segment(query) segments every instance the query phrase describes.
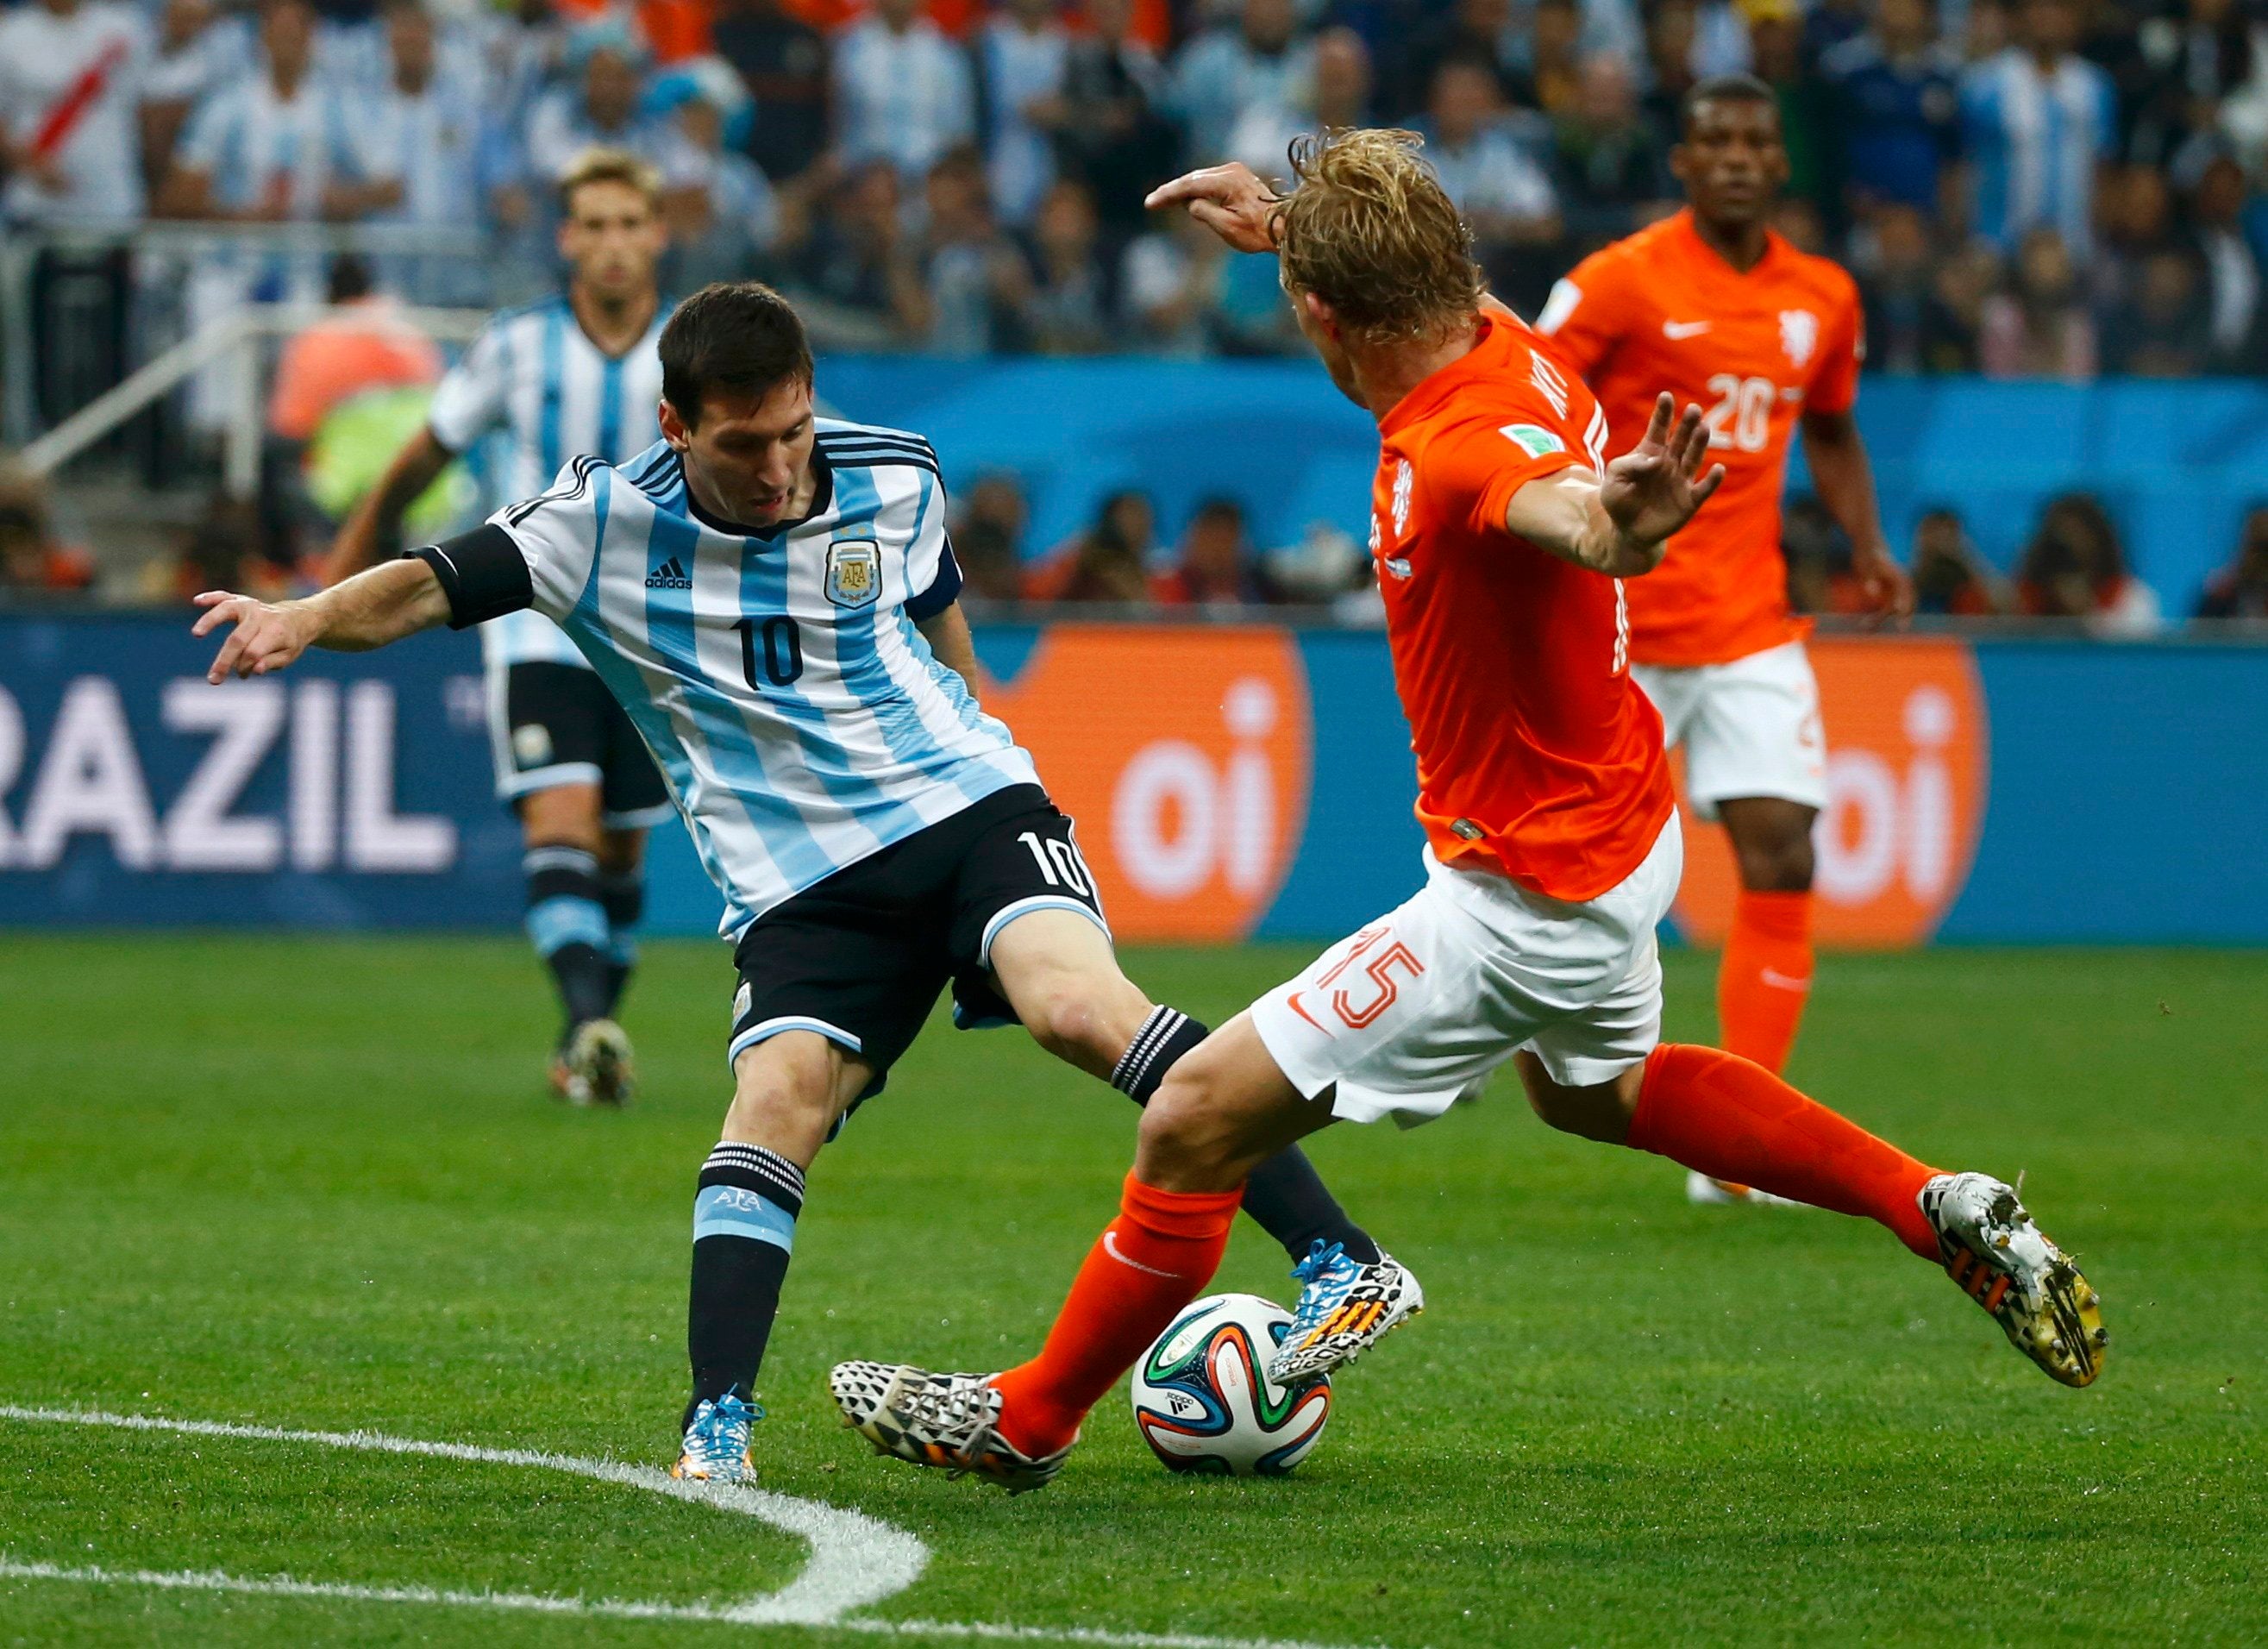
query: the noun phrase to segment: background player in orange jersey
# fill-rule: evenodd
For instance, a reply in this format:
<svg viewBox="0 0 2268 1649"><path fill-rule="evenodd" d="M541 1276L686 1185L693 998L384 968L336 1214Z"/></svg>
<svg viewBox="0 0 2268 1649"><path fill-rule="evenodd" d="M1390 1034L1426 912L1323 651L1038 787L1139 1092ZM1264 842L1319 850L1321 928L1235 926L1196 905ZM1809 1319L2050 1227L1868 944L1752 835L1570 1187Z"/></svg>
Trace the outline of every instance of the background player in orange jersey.
<svg viewBox="0 0 2268 1649"><path fill-rule="evenodd" d="M2021 1350L2066 1384L2093 1380L2102 1346L2095 1293L1997 1179L1933 1170L1728 1051L1659 1043L1662 981L1653 931L1675 894L1683 860L1657 712L1628 677L1623 580L1645 574L1720 482L1697 406L1673 424L1671 397L1660 396L1633 450L1608 464L1598 405L1515 316L1484 303L1469 231L1407 133L1352 130L1294 145L1299 187L1280 199L1241 165L1192 173L1152 195L1152 206L1181 202L1241 251L1274 251L1300 326L1342 390L1376 417L1381 439L1372 527L1397 688L1412 730L1427 850L1424 888L1232 1020L1176 1064L1148 1109L1118 1218L1101 1233L1037 1358L993 1377L869 1362L838 1365L830 1381L843 1417L882 1452L1032 1490L1057 1474L1088 1411L1214 1274L1247 1173L1274 1151L1334 1121L1439 1117L1511 1060L1543 1120L1580 1136L1661 1154L1700 1172L1880 1223L1985 1305ZM1329 1296L1309 1288L1268 1370L1285 1384L1345 1363L1392 1328L1408 1302L1357 1283Z"/></svg>
<svg viewBox="0 0 2268 1649"><path fill-rule="evenodd" d="M1791 438L1799 428L1818 497L1850 537L1855 574L1883 612L1902 616L1911 610L1911 584L1890 556L1879 522L1871 469L1852 413L1863 343L1858 290L1840 266L1799 251L1767 226L1789 169L1772 92L1760 81L1734 77L1703 82L1686 99L1683 139L1671 158L1690 208L1591 256L1557 284L1536 324L1596 393L1614 432L1608 450L1623 451L1642 432L1654 396L1665 389L1703 405L1712 452L1728 476L1712 508L1672 540L1661 568L1629 592L1632 672L1661 711L1669 744L1684 746L1688 800L1701 818L1721 817L1736 856L1742 889L1719 968L1719 1004L1722 1046L1778 1071L1792 1046L1812 980L1813 822L1826 799L1824 749L1815 679L1786 601L1780 506ZM1747 1193L1693 1174L1688 1187L1697 1201L1736 1200Z"/></svg>

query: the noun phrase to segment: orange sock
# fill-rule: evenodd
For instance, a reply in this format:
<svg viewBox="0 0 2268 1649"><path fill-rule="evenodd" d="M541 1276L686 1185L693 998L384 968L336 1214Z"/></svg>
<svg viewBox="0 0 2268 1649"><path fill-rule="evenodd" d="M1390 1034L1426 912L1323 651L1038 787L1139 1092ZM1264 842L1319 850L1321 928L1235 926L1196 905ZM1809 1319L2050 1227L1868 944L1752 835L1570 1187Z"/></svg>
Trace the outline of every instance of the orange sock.
<svg viewBox="0 0 2268 1649"><path fill-rule="evenodd" d="M1918 1255L1935 1261L1940 1257L1937 1236L1918 1209L1916 1194L1937 1172L1814 1101L1758 1065L1719 1049L1664 1043L1650 1055L1626 1143L1711 1176L1882 1224Z"/></svg>
<svg viewBox="0 0 2268 1649"><path fill-rule="evenodd" d="M1808 997L1814 969L1811 894L1743 891L1737 895L1733 922L1721 956L1718 993L1721 1045L1727 1050L1777 1073L1784 1069Z"/></svg>
<svg viewBox="0 0 2268 1649"><path fill-rule="evenodd" d="M1151 1188L1130 1174L1124 1183L1121 1212L1091 1249L1038 1357L996 1377L992 1384L1005 1395L1001 1430L1012 1445L1031 1455L1048 1454L1071 1442L1086 1414L1211 1278L1222 1258L1243 1192L1174 1193Z"/></svg>

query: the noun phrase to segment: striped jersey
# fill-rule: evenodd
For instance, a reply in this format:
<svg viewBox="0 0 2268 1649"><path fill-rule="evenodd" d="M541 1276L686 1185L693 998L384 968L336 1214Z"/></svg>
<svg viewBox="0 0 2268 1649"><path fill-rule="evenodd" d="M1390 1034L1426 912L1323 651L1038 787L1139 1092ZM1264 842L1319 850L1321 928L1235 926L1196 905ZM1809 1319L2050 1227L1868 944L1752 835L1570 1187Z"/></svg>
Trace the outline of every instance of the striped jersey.
<svg viewBox="0 0 2268 1649"><path fill-rule="evenodd" d="M721 931L733 939L761 914L827 877L1010 785L1038 783L1033 761L976 701L958 674L937 659L916 624L950 605L961 584L946 533L946 498L933 452L918 436L821 418L814 449L818 490L808 517L749 536L704 521L688 500L681 457L665 443L619 467L584 458L567 467L550 492L493 516L527 565L534 609L563 628L622 704L660 767L704 866L726 900Z"/></svg>
<svg viewBox="0 0 2268 1649"><path fill-rule="evenodd" d="M564 293L497 315L438 386L428 416L434 438L453 453L467 453L482 444L493 501L528 499L542 492L570 460L588 454L613 465L629 460L652 445L658 437L657 407L662 393L658 341L672 309L665 299L646 333L623 357L608 357L584 333ZM515 613L481 627L485 660L491 670L536 661L582 666L584 657L552 622L534 612Z"/></svg>

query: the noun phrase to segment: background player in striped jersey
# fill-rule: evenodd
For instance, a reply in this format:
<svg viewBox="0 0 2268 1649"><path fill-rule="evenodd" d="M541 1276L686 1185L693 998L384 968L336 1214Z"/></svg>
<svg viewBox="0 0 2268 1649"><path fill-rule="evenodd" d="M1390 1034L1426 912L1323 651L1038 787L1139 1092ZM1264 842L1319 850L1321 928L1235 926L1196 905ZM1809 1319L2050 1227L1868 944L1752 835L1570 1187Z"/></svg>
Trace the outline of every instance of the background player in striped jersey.
<svg viewBox="0 0 2268 1649"><path fill-rule="evenodd" d="M426 428L409 441L342 529L325 575L333 583L396 550L404 512L458 455L475 452L487 466L490 506L540 494L569 460L584 453L622 463L654 444L662 379L657 342L668 315L655 278L666 242L657 173L636 156L600 149L586 154L562 180L559 249L570 272L565 291L542 302L498 314L437 389ZM662 779L631 724L573 643L545 616L522 610L482 626L490 729L499 799L518 813L524 833L527 933L556 980L564 1023L550 1066L554 1090L575 1103L620 1103L634 1082L630 1042L614 1018L637 960L632 933L642 912L645 832L673 813Z"/></svg>
<svg viewBox="0 0 2268 1649"><path fill-rule="evenodd" d="M1816 683L1801 642L1808 626L1789 614L1779 518L1791 440L1800 428L1815 490L1851 541L1853 572L1883 611L1904 616L1912 593L1881 533L1869 462L1852 414L1863 346L1861 306L1853 279L1832 261L1800 252L1769 228L1771 215L1790 170L1772 91L1742 76L1702 83L1685 101L1683 140L1672 157L1690 208L1594 254L1558 283L1536 323L1598 394L1618 453L1640 438L1654 397L1665 389L1704 407L1712 454L1728 474L1720 497L1671 541L1660 569L1629 588L1632 674L1661 711L1669 744L1684 747L1687 799L1701 818L1721 818L1735 854L1742 888L1720 963L1718 995L1721 1045L1775 1071L1784 1068L1810 989L1814 822L1828 795ZM1697 1202L1751 1200L1749 1189L1689 1174L1689 1192Z"/></svg>
<svg viewBox="0 0 2268 1649"><path fill-rule="evenodd" d="M1181 203L1241 253L1275 252L1299 324L1341 390L1375 417L1381 438L1371 527L1397 689L1413 732L1427 876L1421 891L1263 997L1180 1064L1146 1113L1119 1213L1090 1252L1037 1357L990 1377L865 1361L838 1365L830 1381L843 1417L881 1451L1030 1491L1056 1476L1094 1405L1205 1285L1220 1262L1244 1167L1335 1121L1440 1117L1509 1062L1547 1123L1879 1223L1992 1310L2014 1343L2057 1380L2080 1386L2095 1377L2102 1343L2092 1291L2003 1184L1983 1174L1940 1174L1732 1053L1660 1043L1662 978L1653 932L1675 893L1683 858L1657 712L1628 678L1623 595L1719 485L1697 406L1677 421L1664 394L1632 451L1607 463L1597 403L1515 316L1484 303L1469 230L1406 133L1356 129L1297 143L1298 188L1281 197L1240 164L1190 173L1152 195L1152 207ZM1335 1366L1385 1330L1381 1314L1359 1313L1367 1328L1287 1333L1269 1371L1284 1382Z"/></svg>
<svg viewBox="0 0 2268 1649"><path fill-rule="evenodd" d="M1050 1051L1144 1101L1206 1028L1149 1000L1119 972L1101 907L1067 820L1041 789L1030 759L971 693L976 669L934 453L917 436L814 417L812 360L799 320L777 293L750 283L706 288L681 307L661 335L663 441L624 467L578 458L549 492L499 512L484 526L300 601L275 605L212 592L197 633L233 622L211 676L280 669L310 644L364 649L446 622L457 628L531 608L562 624L653 750L703 864L721 890L740 976L729 1045L736 1095L696 1187L688 1348L694 1379L678 1475L740 1481L748 1476L753 1391L789 1262L809 1162L850 1109L879 1090L949 983L963 1025L1021 1020ZM1350 1220L1295 1148L1270 1157L1253 1172L1243 1205L1296 1257L1312 1292L1359 1285L1412 1311L1418 1285Z"/></svg>

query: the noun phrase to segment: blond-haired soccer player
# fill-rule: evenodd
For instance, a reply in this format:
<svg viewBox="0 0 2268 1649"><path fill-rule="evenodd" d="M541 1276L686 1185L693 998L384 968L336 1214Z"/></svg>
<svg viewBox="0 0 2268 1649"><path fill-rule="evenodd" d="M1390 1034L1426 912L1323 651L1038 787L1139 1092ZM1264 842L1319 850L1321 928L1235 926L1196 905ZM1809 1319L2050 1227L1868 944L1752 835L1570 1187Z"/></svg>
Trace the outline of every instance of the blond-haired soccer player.
<svg viewBox="0 0 2268 1649"><path fill-rule="evenodd" d="M1090 1253L1038 1357L992 1377L859 1361L837 1366L831 1384L843 1416L883 1452L1035 1489L1058 1471L1087 1411L1213 1276L1249 1165L1333 1120L1435 1117L1511 1060L1543 1120L1580 1136L1661 1154L1700 1172L1880 1223L1995 1314L2016 1347L2067 1385L2095 1379L2105 1343L2095 1294L2000 1181L1932 1168L1802 1095L1760 1066L1717 1049L1660 1044L1661 976L1653 933L1677 886L1682 854L1657 711L1629 680L1624 579L1643 576L1719 484L1699 409L1660 397L1636 447L1608 464L1605 423L1588 391L1521 321L1484 298L1466 228L1407 134L1359 129L1295 147L1296 189L1280 199L1241 166L1196 172L1155 192L1152 206L1180 203L1241 251L1275 250L1299 323L1339 388L1376 416L1381 440L1372 525L1398 688L1414 733L1427 847L1425 887L1232 1020L1175 1067L1145 1115L1120 1213ZM1393 1325L1372 1301L1300 1313L1270 1364L1272 1378L1294 1380L1344 1362Z"/></svg>

